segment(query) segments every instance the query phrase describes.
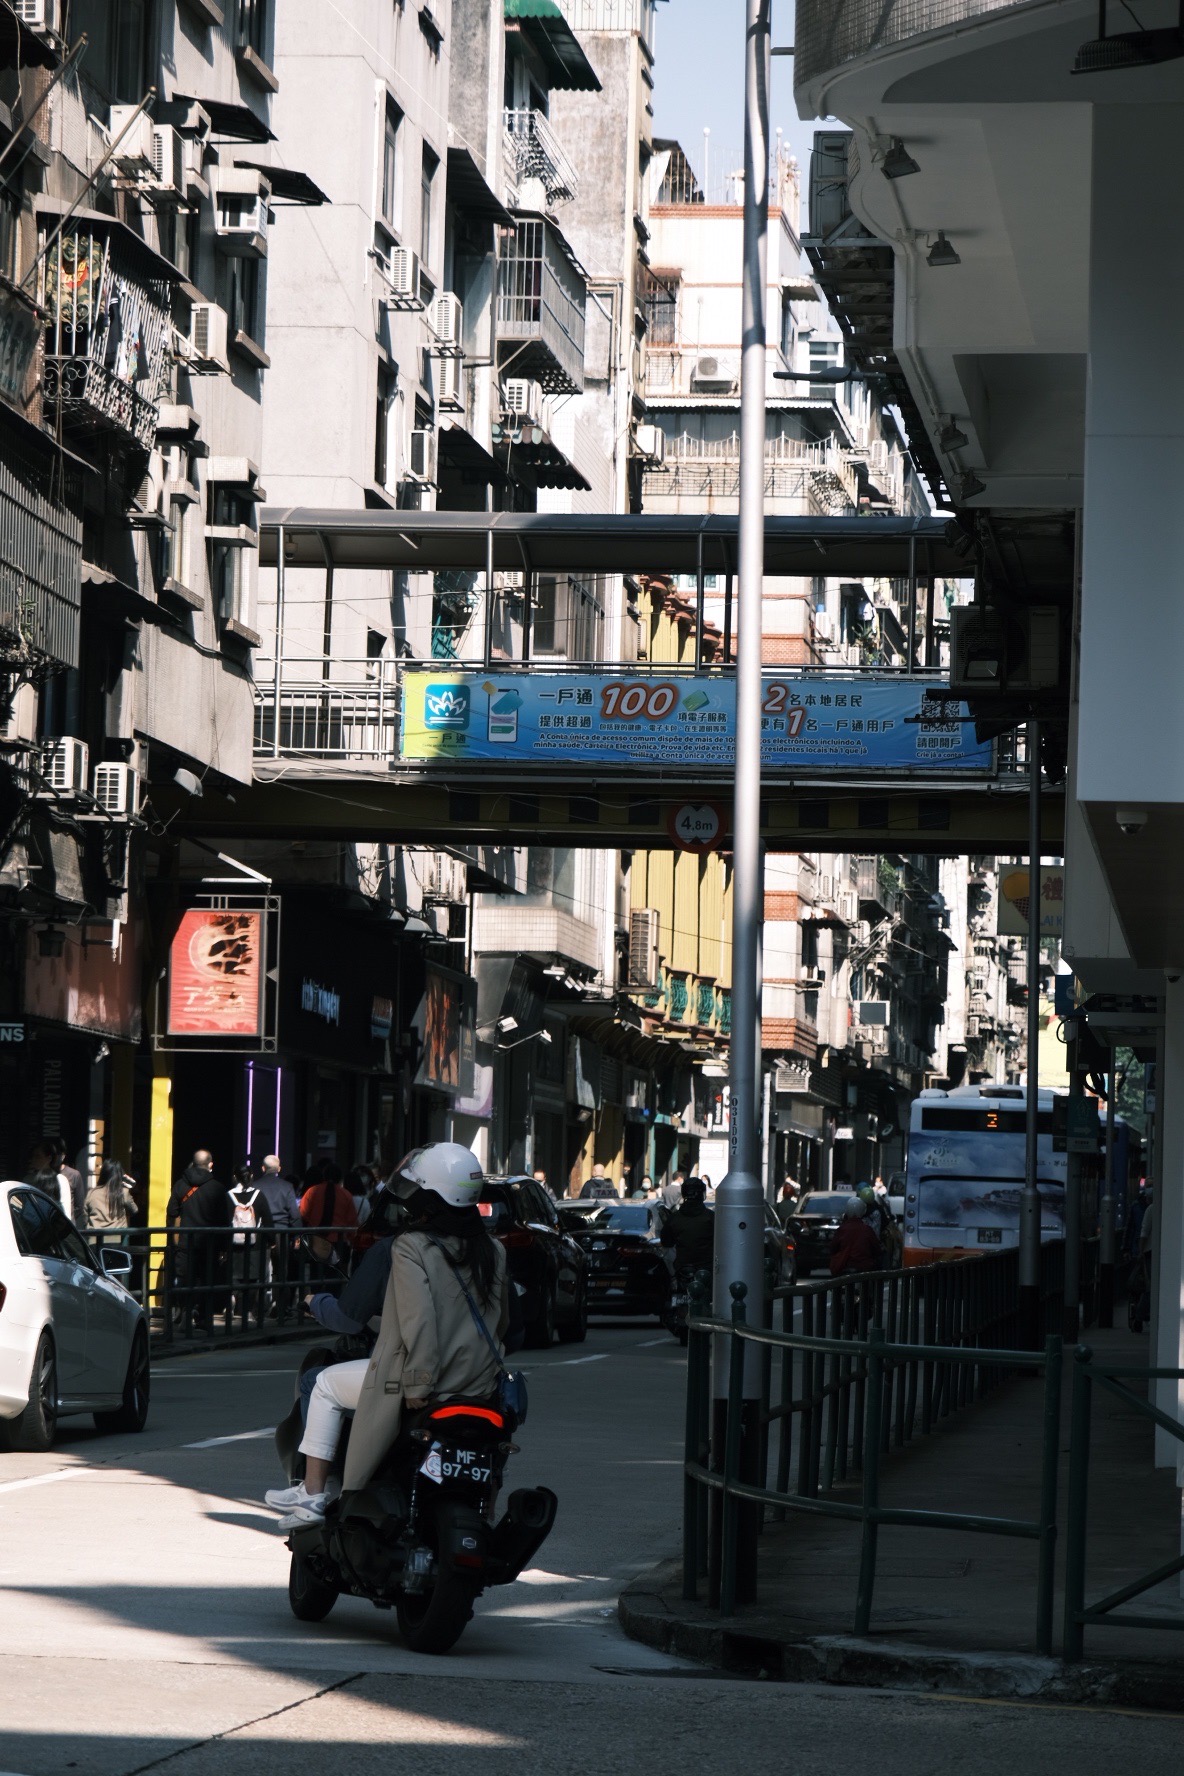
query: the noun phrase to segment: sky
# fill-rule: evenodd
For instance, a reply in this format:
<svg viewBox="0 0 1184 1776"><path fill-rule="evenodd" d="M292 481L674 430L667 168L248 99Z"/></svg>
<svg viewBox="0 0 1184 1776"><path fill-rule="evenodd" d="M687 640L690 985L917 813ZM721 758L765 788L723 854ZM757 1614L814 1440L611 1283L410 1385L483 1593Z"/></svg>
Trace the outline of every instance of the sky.
<svg viewBox="0 0 1184 1776"><path fill-rule="evenodd" d="M703 175L704 126L710 128L708 178L712 196L723 177L741 164L743 137L743 100L744 0L667 0L658 7L655 53L655 136L678 138L701 180ZM806 171L815 123L798 121L792 93L792 57L774 57L770 133L782 128L785 140ZM773 45L793 43L794 0L773 0Z"/></svg>

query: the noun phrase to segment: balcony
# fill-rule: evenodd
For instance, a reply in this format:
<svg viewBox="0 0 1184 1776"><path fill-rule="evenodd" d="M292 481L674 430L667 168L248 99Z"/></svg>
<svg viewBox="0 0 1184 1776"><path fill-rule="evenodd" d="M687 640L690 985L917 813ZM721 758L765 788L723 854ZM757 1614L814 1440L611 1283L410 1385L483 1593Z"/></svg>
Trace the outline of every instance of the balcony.
<svg viewBox="0 0 1184 1776"><path fill-rule="evenodd" d="M255 754L257 758L319 758L362 763L387 762L397 757L400 696L396 662L379 660L333 660L330 676L324 676L321 660L282 659L278 675L275 660L255 659Z"/></svg>
<svg viewBox="0 0 1184 1776"><path fill-rule="evenodd" d="M842 515L857 508L859 499L858 479L845 453L832 445L813 443L785 436L777 436L766 441L764 487L766 502L783 502L796 513L804 507L822 516ZM663 509L661 502L686 500L688 510L728 508L739 496L739 434L723 439L704 440L686 434L666 436L663 466L647 471L643 480L646 509Z"/></svg>
<svg viewBox="0 0 1184 1776"><path fill-rule="evenodd" d="M20 434L2 410L0 414L0 656L10 670L17 661L51 661L61 666L76 667L79 662L82 521L53 498L52 459L35 467L28 437Z"/></svg>
<svg viewBox="0 0 1184 1776"><path fill-rule="evenodd" d="M171 331L170 289L179 274L118 220L96 215L73 224L55 241L50 218L43 223L50 243L41 262L38 299L46 314L44 396L47 411L59 412L67 431L112 433L146 451L152 446L165 380Z"/></svg>
<svg viewBox="0 0 1184 1776"><path fill-rule="evenodd" d="M984 19L999 12L1018 10L1017 0L850 0L840 9L833 0L798 0L795 28L795 85L800 85L870 53L888 52L910 39Z"/></svg>
<svg viewBox="0 0 1184 1776"><path fill-rule="evenodd" d="M512 360L513 375L536 380L548 394L583 392L584 380L586 278L559 231L545 216L518 216L512 228L502 229L498 273L496 327L499 361Z"/></svg>
<svg viewBox="0 0 1184 1776"><path fill-rule="evenodd" d="M555 136L545 115L536 109L507 109L504 114L506 137L506 161L519 188L527 181L536 180L542 185L547 205L572 200L578 188L578 174Z"/></svg>

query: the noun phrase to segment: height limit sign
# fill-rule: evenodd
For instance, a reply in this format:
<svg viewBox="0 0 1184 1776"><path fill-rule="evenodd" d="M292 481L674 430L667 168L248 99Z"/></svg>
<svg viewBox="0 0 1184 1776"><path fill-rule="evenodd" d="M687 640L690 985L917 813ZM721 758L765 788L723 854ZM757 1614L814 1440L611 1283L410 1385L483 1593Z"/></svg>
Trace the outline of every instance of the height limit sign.
<svg viewBox="0 0 1184 1776"><path fill-rule="evenodd" d="M668 821L668 829L675 844L679 849L700 854L716 850L723 840L725 827L723 811L713 803L688 803L674 807Z"/></svg>

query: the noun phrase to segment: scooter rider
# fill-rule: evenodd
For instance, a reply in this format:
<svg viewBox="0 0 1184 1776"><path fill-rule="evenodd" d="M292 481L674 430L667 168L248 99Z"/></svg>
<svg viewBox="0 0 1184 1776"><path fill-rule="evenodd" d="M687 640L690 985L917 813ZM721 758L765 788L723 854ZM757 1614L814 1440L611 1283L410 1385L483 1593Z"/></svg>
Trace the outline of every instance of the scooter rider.
<svg viewBox="0 0 1184 1776"><path fill-rule="evenodd" d="M668 1216L660 1236L662 1247L673 1248L675 1272L710 1267L713 1259L715 1224L714 1213L706 1207L706 1187L700 1178L692 1176L683 1181L681 1205Z"/></svg>
<svg viewBox="0 0 1184 1776"><path fill-rule="evenodd" d="M349 1492L365 1484L397 1435L404 1409L416 1410L430 1399L457 1396L486 1397L494 1392L498 1368L465 1300L464 1280L493 1338L501 1343L508 1320L505 1250L488 1234L477 1208L484 1177L470 1149L445 1141L416 1150L403 1159L388 1187L407 1204L407 1231L370 1249L355 1281L368 1274L356 1300L343 1297L335 1316L320 1297L311 1297L310 1310L332 1330L358 1329L366 1322L353 1317L375 1301L373 1290L385 1250L390 1258L376 1345L371 1358L335 1364L321 1371L311 1396L301 1450L307 1461L303 1484L266 1493L266 1503L286 1513L279 1524L282 1531L325 1514L327 1482L346 1415L355 1411L343 1487Z"/></svg>

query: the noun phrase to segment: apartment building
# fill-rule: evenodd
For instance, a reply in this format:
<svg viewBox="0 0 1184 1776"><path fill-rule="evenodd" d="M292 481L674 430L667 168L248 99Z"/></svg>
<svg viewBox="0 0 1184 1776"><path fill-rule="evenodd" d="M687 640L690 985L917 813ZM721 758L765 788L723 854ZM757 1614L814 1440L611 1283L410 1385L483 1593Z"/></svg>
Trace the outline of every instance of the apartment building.
<svg viewBox="0 0 1184 1776"><path fill-rule="evenodd" d="M173 1078L154 988L173 925L178 856L167 826L184 798L232 795L251 779L256 509L261 497L268 245L289 226L289 207L321 197L296 171L272 165L272 17L263 0L140 6L49 0L6 10L3 71L5 190L0 296L5 337L0 419L3 436L3 797L3 997L10 1036L3 1049L6 1165L11 1172L37 1134L56 1133L95 1164L105 1145L127 1156L155 1101L167 1132ZM154 1210L172 1179L172 1146L164 1135L152 1152Z"/></svg>

